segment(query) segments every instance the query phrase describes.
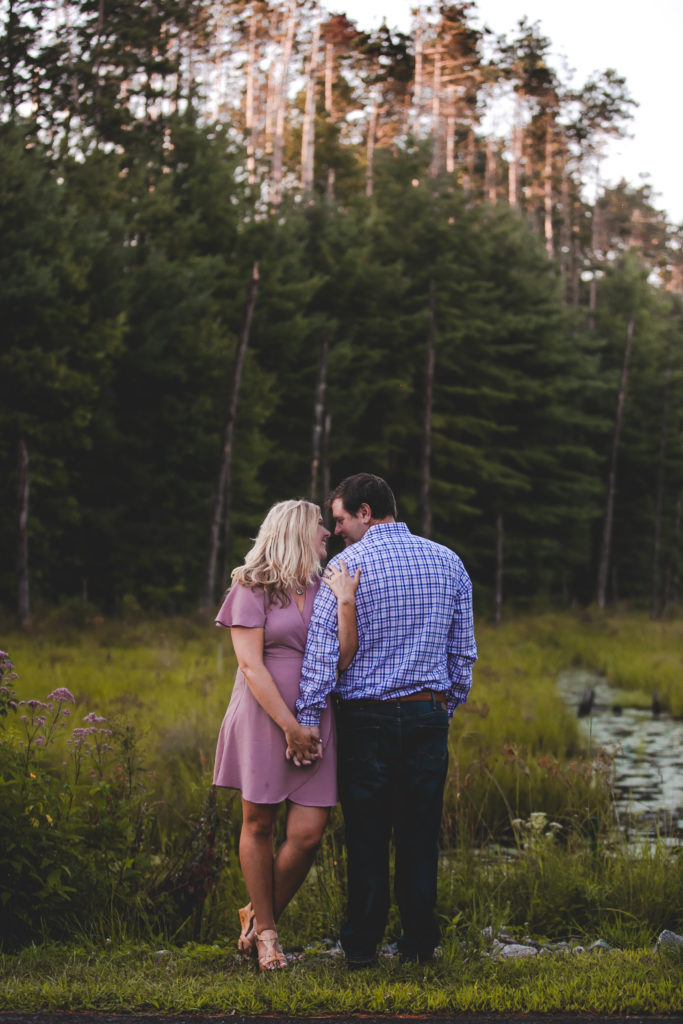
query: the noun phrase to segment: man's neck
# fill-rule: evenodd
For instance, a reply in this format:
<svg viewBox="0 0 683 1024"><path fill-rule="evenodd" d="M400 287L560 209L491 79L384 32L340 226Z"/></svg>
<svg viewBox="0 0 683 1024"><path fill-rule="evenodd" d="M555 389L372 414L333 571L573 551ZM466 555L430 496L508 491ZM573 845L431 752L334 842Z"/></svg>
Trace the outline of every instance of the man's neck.
<svg viewBox="0 0 683 1024"><path fill-rule="evenodd" d="M387 516L380 519L371 518L369 523L369 527L380 524L391 523L395 523L395 518L392 516Z"/></svg>

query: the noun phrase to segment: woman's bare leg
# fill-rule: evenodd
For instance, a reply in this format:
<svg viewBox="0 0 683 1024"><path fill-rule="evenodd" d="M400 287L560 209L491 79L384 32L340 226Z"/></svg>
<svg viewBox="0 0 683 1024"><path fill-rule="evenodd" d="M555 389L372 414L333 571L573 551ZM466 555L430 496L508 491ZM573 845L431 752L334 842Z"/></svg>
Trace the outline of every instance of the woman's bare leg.
<svg viewBox="0 0 683 1024"><path fill-rule="evenodd" d="M289 802L286 825L286 838L275 856L273 875L273 911L274 921L278 919L306 877L318 848L329 817L329 808L309 807Z"/></svg>
<svg viewBox="0 0 683 1024"><path fill-rule="evenodd" d="M274 880L274 865L273 832L279 805L256 804L242 799L243 819L239 848L240 863L246 886L255 915L255 925L257 932L275 927L275 918L273 912Z"/></svg>

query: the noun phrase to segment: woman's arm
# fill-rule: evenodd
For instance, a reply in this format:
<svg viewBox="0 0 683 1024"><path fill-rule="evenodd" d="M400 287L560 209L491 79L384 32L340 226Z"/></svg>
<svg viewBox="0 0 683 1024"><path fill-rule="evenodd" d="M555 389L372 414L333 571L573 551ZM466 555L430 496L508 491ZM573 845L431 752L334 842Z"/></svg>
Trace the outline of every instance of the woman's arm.
<svg viewBox="0 0 683 1024"><path fill-rule="evenodd" d="M340 559L340 569L329 565L322 579L333 591L337 599L337 612L339 645L340 649L338 667L339 672L344 671L350 664L358 650L358 639L356 613L355 594L360 580L361 568L357 569L351 578L345 563Z"/></svg>
<svg viewBox="0 0 683 1024"><path fill-rule="evenodd" d="M318 736L318 730L299 724L285 702L272 676L263 662L264 629L232 626L231 631L232 643L238 663L253 696L268 715L282 730L285 736L288 750L293 759L303 764L308 764L322 756Z"/></svg>

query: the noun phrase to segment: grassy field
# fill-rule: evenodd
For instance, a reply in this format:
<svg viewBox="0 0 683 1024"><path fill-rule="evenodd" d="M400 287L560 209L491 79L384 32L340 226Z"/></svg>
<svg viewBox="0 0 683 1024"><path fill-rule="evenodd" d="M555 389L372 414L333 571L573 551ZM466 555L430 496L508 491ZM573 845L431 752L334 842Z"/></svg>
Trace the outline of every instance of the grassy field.
<svg viewBox="0 0 683 1024"><path fill-rule="evenodd" d="M0 1010L28 1011L49 1010L150 1013L291 1014L298 1016L368 1014L420 1014L535 1013L676 1015L683 1011L683 959L654 952L584 953L503 962L484 957L465 957L462 952L446 955L433 965L408 967L389 961L369 971L350 975L341 962L310 951L286 972L264 976L220 946L188 944L181 948L161 950L152 946L126 946L110 950L87 947L28 949L18 957L0 957Z"/></svg>
<svg viewBox="0 0 683 1024"><path fill-rule="evenodd" d="M236 909L245 896L236 853L240 822L239 801L230 793L215 794L210 785L214 746L236 669L228 635L201 618L123 622L96 620L75 623L66 615L26 633L5 630L0 645L10 653L19 677L13 683L20 698L42 700L62 686L76 697L68 724L45 749L35 748L17 785L0 788L0 826L20 837L1 863L12 868L2 896L5 916L17 905L16 924L2 961L3 1007L145 1010L326 1013L331 1012L673 1012L680 1009L681 963L651 951L661 929L683 932L683 859L679 850L659 844L627 845L615 830L610 801L612 763L608 752L589 755L582 747L574 711L564 705L555 686L558 672L573 665L604 672L623 693L622 703L643 706L656 686L661 702L675 714L683 714L682 621L651 622L643 616L549 615L513 619L497 629L480 622L477 631L480 654L470 701L453 719L438 906L446 956L422 973L387 962L365 979L348 977L342 965L312 951L283 978L260 978L231 955L238 932ZM344 908L344 854L340 813L336 811L311 875L282 921L281 936L288 950L337 938ZM516 935L586 943L601 937L622 951L605 957L540 958L515 965L482 957L482 930L504 928ZM102 719L112 742L75 778L72 728L90 714ZM16 750L26 725L9 713L0 753ZM399 923L393 909L386 939L396 938Z"/></svg>

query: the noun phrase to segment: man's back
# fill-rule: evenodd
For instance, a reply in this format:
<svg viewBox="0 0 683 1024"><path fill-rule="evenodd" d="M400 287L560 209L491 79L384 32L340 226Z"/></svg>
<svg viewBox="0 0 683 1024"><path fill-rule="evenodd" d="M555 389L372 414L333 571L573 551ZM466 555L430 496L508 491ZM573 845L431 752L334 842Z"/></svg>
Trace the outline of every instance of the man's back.
<svg viewBox="0 0 683 1024"><path fill-rule="evenodd" d="M360 565L362 571L361 582L356 596L359 639L358 653L344 676L353 690L355 681L364 680L364 690L370 694L384 691L390 680L392 694L399 695L412 689L414 683L448 683L448 656L452 626L463 604L470 601L470 580L459 557L448 548L412 534L404 522L374 525L358 543L348 547L342 556L351 573ZM460 636L457 644L463 651L468 650L473 638Z"/></svg>
<svg viewBox="0 0 683 1024"><path fill-rule="evenodd" d="M337 657L335 596L321 587L312 621L302 674L300 710L311 705L309 701L324 679L326 693L333 689L342 700L399 697L428 686L447 696L449 713L466 700L472 682L471 667L476 658L471 609L471 582L459 557L448 548L412 534L404 523L389 522L374 524L358 542L347 547L333 562L343 559L351 575L360 566L361 580L356 596L359 649L352 663L335 683L334 672Z"/></svg>

